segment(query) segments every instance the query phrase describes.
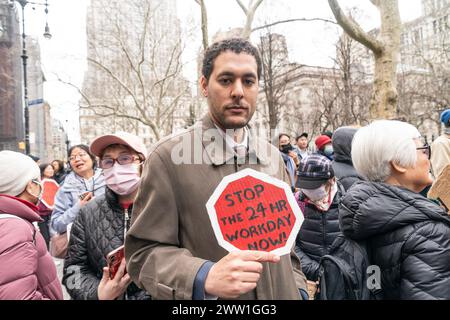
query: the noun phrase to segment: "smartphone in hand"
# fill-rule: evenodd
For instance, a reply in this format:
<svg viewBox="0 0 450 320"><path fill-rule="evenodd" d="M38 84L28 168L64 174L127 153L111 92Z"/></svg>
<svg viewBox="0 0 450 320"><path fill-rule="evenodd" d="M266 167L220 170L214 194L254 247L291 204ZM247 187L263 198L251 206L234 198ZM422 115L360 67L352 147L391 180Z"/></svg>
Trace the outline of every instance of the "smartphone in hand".
<svg viewBox="0 0 450 320"><path fill-rule="evenodd" d="M106 258L108 267L109 268L109 272L110 280L114 278L118 270L122 260L125 256L124 255L124 244L116 249L107 254ZM125 271L124 275L125 273L126 275L126 269Z"/></svg>
<svg viewBox="0 0 450 320"><path fill-rule="evenodd" d="M79 199L82 200L88 196L90 192L88 191L89 192L85 192L79 195Z"/></svg>

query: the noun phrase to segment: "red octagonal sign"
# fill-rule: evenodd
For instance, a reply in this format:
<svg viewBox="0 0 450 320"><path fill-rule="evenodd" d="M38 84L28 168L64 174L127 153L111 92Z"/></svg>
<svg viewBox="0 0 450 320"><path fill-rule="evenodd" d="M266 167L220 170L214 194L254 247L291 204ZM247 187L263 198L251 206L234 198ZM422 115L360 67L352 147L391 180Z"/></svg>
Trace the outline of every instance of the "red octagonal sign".
<svg viewBox="0 0 450 320"><path fill-rule="evenodd" d="M288 184L263 173L250 169L245 169L234 174L224 177L206 204L208 212L218 243L229 252L239 250L254 250L272 252L278 255L289 254L304 218Z"/></svg>

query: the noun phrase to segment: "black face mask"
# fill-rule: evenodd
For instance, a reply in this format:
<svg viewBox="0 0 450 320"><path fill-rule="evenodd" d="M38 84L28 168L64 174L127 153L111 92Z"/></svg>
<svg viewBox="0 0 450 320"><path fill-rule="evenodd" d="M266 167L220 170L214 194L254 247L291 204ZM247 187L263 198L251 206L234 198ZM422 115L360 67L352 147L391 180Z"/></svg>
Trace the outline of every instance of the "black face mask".
<svg viewBox="0 0 450 320"><path fill-rule="evenodd" d="M283 153L288 154L290 150L291 151L294 150L293 146L291 144L288 144L280 146L280 151Z"/></svg>

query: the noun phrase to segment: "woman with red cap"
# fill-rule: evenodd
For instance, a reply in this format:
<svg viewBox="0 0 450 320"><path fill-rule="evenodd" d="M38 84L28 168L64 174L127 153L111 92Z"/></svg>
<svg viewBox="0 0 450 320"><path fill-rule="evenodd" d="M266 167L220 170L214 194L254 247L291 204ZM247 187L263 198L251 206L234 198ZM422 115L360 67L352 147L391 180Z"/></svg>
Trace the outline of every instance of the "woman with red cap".
<svg viewBox="0 0 450 320"><path fill-rule="evenodd" d="M327 135L320 135L320 136L316 138L315 143L317 149L317 153L328 158L331 162L333 159L333 149L332 142L331 138Z"/></svg>
<svg viewBox="0 0 450 320"><path fill-rule="evenodd" d="M90 151L100 159L99 164L102 169L106 184L105 194L98 197L82 208L72 227L68 253L65 259L63 282L72 298L76 300L107 300L122 299L137 300L150 299L145 291L138 288L131 280L125 269L125 260L121 259L120 266L114 275L107 266L107 255L124 244L125 235L129 227L131 209L140 184L141 166L146 157L147 151L140 138L128 133L122 132L96 138L90 145ZM79 285L73 285L77 280Z"/></svg>

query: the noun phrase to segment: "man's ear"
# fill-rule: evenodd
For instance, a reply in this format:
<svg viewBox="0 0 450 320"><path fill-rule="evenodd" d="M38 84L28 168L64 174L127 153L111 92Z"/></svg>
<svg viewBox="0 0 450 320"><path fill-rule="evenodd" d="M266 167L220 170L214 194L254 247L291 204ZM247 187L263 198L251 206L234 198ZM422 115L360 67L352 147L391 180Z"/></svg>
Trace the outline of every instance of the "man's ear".
<svg viewBox="0 0 450 320"><path fill-rule="evenodd" d="M392 169L401 174L405 173L407 170L408 169L403 167L397 163L393 161L391 161L390 164L392 168Z"/></svg>
<svg viewBox="0 0 450 320"><path fill-rule="evenodd" d="M202 75L199 80L200 86L202 90L202 93L204 97L208 97L208 81L204 75Z"/></svg>

